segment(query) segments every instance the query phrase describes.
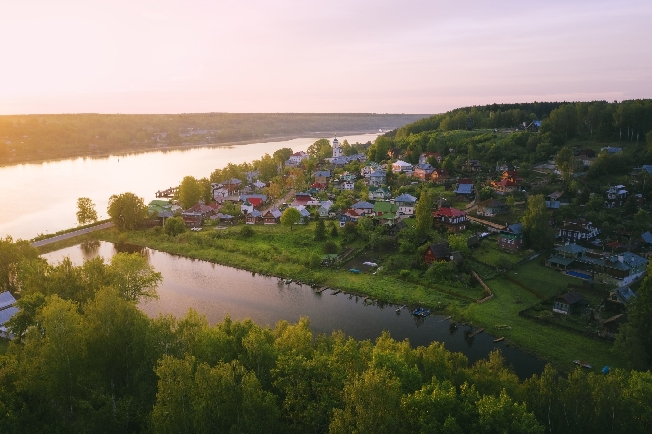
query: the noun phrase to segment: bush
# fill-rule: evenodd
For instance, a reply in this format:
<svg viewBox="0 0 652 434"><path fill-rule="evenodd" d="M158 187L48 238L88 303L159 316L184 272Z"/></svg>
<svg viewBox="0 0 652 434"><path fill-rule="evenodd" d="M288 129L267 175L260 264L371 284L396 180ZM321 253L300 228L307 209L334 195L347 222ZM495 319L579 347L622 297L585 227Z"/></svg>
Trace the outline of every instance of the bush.
<svg viewBox="0 0 652 434"><path fill-rule="evenodd" d="M402 279L407 279L408 276L409 278L410 272L410 271L405 269L401 269L403 270L400 270L399 275Z"/></svg>
<svg viewBox="0 0 652 434"><path fill-rule="evenodd" d="M250 226L248 225L244 225L240 230L240 236L242 236L244 238L248 238L252 237L255 233L254 229Z"/></svg>
<svg viewBox="0 0 652 434"><path fill-rule="evenodd" d="M181 217L171 217L166 220L164 226L166 234L172 236L176 236L183 233L186 229L184 221Z"/></svg>

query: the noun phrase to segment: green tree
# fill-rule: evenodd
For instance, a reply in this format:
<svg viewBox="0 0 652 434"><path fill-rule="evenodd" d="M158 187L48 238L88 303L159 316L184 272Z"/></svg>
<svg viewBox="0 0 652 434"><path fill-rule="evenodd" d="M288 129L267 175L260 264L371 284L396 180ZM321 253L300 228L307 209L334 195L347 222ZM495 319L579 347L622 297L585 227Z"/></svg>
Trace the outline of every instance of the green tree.
<svg viewBox="0 0 652 434"><path fill-rule="evenodd" d="M294 152L291 148L283 148L276 150L273 154L274 161L275 159L278 165L279 164L284 165L285 163L290 157Z"/></svg>
<svg viewBox="0 0 652 434"><path fill-rule="evenodd" d="M233 216L237 216L241 215L241 208L237 206L232 202L228 201L227 201L222 204L222 205L220 209L220 213Z"/></svg>
<svg viewBox="0 0 652 434"><path fill-rule="evenodd" d="M12 236L8 236L4 239L0 238L0 292L11 290L15 290L17 282L16 278L20 262L24 260L33 260L38 258L39 254L37 249L31 246L28 241L19 240L14 242Z"/></svg>
<svg viewBox="0 0 652 434"><path fill-rule="evenodd" d="M527 207L523 215L522 219L524 236L527 243L536 250L548 248L553 244L554 237L549 225L550 216L545 203L544 195L535 195L529 197L527 201Z"/></svg>
<svg viewBox="0 0 652 434"><path fill-rule="evenodd" d="M449 244L451 252L459 251L464 257L468 257L470 254L470 250L468 246L467 236L463 234L449 234L448 239Z"/></svg>
<svg viewBox="0 0 652 434"><path fill-rule="evenodd" d="M415 208L415 216L416 222L415 226L417 233L423 236L429 233L432 227L433 223L432 208L433 210L434 202L433 196L428 190L422 190L419 200Z"/></svg>
<svg viewBox="0 0 652 434"><path fill-rule="evenodd" d="M170 217L165 222L164 229L166 234L171 236L175 236L185 232L186 228L184 221L181 217Z"/></svg>
<svg viewBox="0 0 652 434"><path fill-rule="evenodd" d="M338 231L337 227L334 222L331 222L330 225L330 235L332 238L336 238L338 235Z"/></svg>
<svg viewBox="0 0 652 434"><path fill-rule="evenodd" d="M107 212L115 226L121 230L132 230L141 225L148 218L148 209L143 200L132 193L129 192L118 195L112 195L109 199Z"/></svg>
<svg viewBox="0 0 652 434"><path fill-rule="evenodd" d="M183 178L183 179L179 187L179 203L185 210L197 204L200 199L202 199L202 186L199 181L195 178L191 176L187 176Z"/></svg>
<svg viewBox="0 0 652 434"><path fill-rule="evenodd" d="M136 302L143 299L157 298L156 287L162 282L162 276L160 272L156 272L143 256L137 253L130 254L126 253L118 253L111 258L111 262L107 269L111 284L117 289L121 297L126 300Z"/></svg>
<svg viewBox="0 0 652 434"><path fill-rule="evenodd" d="M322 219L318 219L316 223L315 230L315 240L318 241L323 241L326 237L326 229L324 221Z"/></svg>
<svg viewBox="0 0 652 434"><path fill-rule="evenodd" d="M296 208L290 207L285 210L281 216L280 220L282 225L288 226L292 230L293 225L299 222L301 217L300 212Z"/></svg>
<svg viewBox="0 0 652 434"><path fill-rule="evenodd" d="M95 206L91 199L85 197L77 198L77 213L76 211L77 220L79 225L83 225L95 222L98 218Z"/></svg>
<svg viewBox="0 0 652 434"><path fill-rule="evenodd" d="M323 138L318 140L308 147L307 153L313 158L319 160L331 157L332 155L332 148L330 143L328 139Z"/></svg>

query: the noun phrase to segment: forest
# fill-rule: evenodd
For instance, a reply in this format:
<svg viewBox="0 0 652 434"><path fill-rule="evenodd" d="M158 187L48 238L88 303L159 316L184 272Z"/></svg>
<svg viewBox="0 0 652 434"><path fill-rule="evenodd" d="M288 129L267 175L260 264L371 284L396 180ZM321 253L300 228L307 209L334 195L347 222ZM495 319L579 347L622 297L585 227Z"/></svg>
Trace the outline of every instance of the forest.
<svg viewBox="0 0 652 434"><path fill-rule="evenodd" d="M112 114L9 115L0 117L0 165L64 158L136 152L181 146L193 146L311 135L320 132L327 136L339 133L366 132L394 129L428 115L408 114L335 114L283 113L257 114L235 113L205 113L201 114L138 115Z"/></svg>
<svg viewBox="0 0 652 434"><path fill-rule="evenodd" d="M100 257L75 267L68 259L55 266L46 263L25 241L0 240L0 289L19 293L20 313L11 320L10 329L16 336L0 358L0 431L5 432L94 432L158 432L301 433L306 432L445 433L577 433L648 432L652 423L652 373L615 370L606 375L578 370L564 376L548 366L541 375L521 381L505 364L499 352L470 366L464 354L448 352L442 343L434 342L426 347L413 348L408 341L397 342L385 333L374 342L354 340L340 332L315 336L306 317L294 325L283 320L271 328L227 318L212 326L192 309L180 320L170 316L148 317L137 308L137 301L153 297L161 276L138 254L118 254L107 265ZM652 292L652 277L643 282Z"/></svg>

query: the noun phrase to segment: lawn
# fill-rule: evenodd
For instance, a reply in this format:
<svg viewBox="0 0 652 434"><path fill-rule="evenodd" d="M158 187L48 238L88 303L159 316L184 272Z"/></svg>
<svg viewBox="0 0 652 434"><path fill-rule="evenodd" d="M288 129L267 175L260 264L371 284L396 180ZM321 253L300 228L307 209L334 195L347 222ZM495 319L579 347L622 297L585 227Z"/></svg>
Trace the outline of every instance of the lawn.
<svg viewBox="0 0 652 434"><path fill-rule="evenodd" d="M497 245L497 236L490 236L482 241L479 247L474 250L473 254L473 258L488 265L493 266L501 265L503 261L510 264L515 264L526 258L530 257L535 252L529 250L513 252L502 249Z"/></svg>

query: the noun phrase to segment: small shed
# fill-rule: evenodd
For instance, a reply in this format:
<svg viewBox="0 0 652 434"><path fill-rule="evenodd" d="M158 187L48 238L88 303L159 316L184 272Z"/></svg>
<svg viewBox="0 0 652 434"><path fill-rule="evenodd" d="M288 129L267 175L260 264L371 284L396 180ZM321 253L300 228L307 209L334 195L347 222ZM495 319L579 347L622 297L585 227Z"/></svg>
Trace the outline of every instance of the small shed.
<svg viewBox="0 0 652 434"><path fill-rule="evenodd" d="M449 261L451 255L450 251L450 247L448 243L444 241L436 244L431 244L427 249L424 255L424 259L425 263L430 264L434 262L443 261Z"/></svg>
<svg viewBox="0 0 652 434"><path fill-rule="evenodd" d="M553 307L553 312L558 313L569 315L575 311L579 307L588 304L579 293L575 292L570 292L562 295L558 297L554 300Z"/></svg>

